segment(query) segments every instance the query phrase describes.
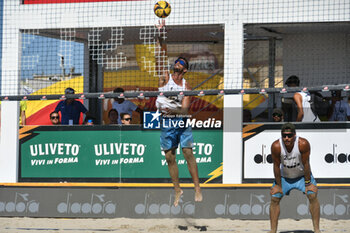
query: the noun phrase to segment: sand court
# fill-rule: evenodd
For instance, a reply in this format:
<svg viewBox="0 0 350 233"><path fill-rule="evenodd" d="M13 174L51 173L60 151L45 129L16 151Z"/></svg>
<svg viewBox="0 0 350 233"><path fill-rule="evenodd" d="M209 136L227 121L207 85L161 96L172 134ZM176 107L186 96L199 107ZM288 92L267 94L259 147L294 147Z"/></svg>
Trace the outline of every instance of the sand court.
<svg viewBox="0 0 350 233"><path fill-rule="evenodd" d="M11 218L3 217L0 220L0 232L13 233L30 233L34 232L53 233L76 233L87 232L92 233L109 232L128 233L147 232L162 233L181 232L185 233L200 232L240 232L244 233L269 232L269 220L233 220L220 218L212 219L192 219L174 218L152 219L135 219L127 218L105 219L79 219L47 218L39 218L15 217ZM279 233L313 233L311 219L296 220L292 219L281 219L279 222ZM350 220L335 220L321 219L320 223L322 232L350 232Z"/></svg>

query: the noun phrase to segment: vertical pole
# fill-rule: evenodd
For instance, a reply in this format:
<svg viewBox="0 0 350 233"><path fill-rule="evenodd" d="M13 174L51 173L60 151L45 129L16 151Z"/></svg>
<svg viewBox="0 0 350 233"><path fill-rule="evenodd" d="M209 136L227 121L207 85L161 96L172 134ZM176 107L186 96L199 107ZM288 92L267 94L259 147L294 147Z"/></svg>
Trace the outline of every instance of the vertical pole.
<svg viewBox="0 0 350 233"><path fill-rule="evenodd" d="M272 37L273 38L269 38L269 71L268 75L269 79L269 88L274 88L275 86L275 59L276 43L276 39ZM268 118L271 122L272 120L272 111L273 113L275 95L274 93L270 93L269 95L268 102Z"/></svg>
<svg viewBox="0 0 350 233"><path fill-rule="evenodd" d="M1 106L1 117L0 150L0 182L5 182L14 183L18 181L19 157L19 101L2 101ZM4 22L3 27L4 34L3 35L3 41L6 41L6 46L2 46L1 77L1 94L5 96L16 95L20 95L20 60L21 54L13 51L21 51L21 35L18 29L9 23L13 21L13 14L4 14L3 17ZM18 1L5 1L3 4L3 12L9 13L11 9L15 9L18 5Z"/></svg>
<svg viewBox="0 0 350 233"><path fill-rule="evenodd" d="M84 85L84 92L93 93L102 92L103 90L103 69L102 65L99 65L96 60L90 53L90 51L87 52L88 56L85 58L89 61L84 62L88 64L88 68L87 71L88 75L86 78L84 75L84 83L86 83L86 85ZM101 123L102 108L101 100L97 99L89 99L88 106L89 111L95 118L96 116L96 123L99 124ZM95 49L93 48L88 48L91 49Z"/></svg>
<svg viewBox="0 0 350 233"><path fill-rule="evenodd" d="M224 103L223 152L223 183L235 183L239 184L242 183L243 167L242 136L242 126L243 118L242 120L243 100L242 95L224 95ZM243 23L237 20L232 22L226 22L225 27L225 49L224 72L224 84L225 88L243 88L243 82Z"/></svg>

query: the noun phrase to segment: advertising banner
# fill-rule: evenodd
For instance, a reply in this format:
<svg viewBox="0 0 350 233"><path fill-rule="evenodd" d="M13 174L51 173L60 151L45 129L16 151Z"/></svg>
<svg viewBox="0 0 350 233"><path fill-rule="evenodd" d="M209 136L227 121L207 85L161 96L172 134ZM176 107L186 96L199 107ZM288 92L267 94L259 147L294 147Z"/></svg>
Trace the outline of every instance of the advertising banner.
<svg viewBox="0 0 350 233"><path fill-rule="evenodd" d="M169 175L165 156L160 147L160 130L142 130L138 128L122 128L118 126L77 126L69 127L61 126L57 127L45 126L39 126L21 134L20 147L20 179L41 180L38 178L82 178L87 180L94 178L151 179L168 179ZM198 166L200 179L205 180L211 178L209 174L221 166L222 162L222 129L193 130L194 141L193 150ZM177 161L181 178L191 178L187 168L187 164L179 147L177 153ZM23 133L26 128L22 128Z"/></svg>
<svg viewBox="0 0 350 233"><path fill-rule="evenodd" d="M310 160L311 169L313 174L316 179L321 180L336 179L340 182L350 181L350 146L349 142L350 134L350 124L346 123L332 123L304 124L295 124L297 136L303 137L309 141L311 149ZM271 146L273 142L281 137L281 128L282 124L259 124L254 125L247 125L244 131L244 180L251 180L261 181L265 180L270 182L274 179L273 168L271 153Z"/></svg>
<svg viewBox="0 0 350 233"><path fill-rule="evenodd" d="M269 188L259 188L255 187L243 188L236 187L224 188L219 186L214 188L203 188L204 202L195 202L193 198L194 194L193 188L186 188L178 206L173 206L174 194L172 188L143 188L138 187L122 188L86 188L76 187L72 188L52 187L0 187L0 216L23 217L68 218L130 218L155 219L168 218L215 219L219 218L228 219L269 219L270 199ZM337 187L325 188L319 189L318 198L320 205L320 214L321 218L338 220L343 219L350 219L349 188L341 188ZM282 201L280 219L308 219L310 228L311 223L308 200L302 192L291 192L289 196ZM282 231L286 232L313 232L311 231ZM330 232L349 232L346 230L338 231L334 230ZM147 232L147 229L143 230L140 229L136 232ZM345 229L350 229L344 225L338 224ZM37 227L34 232L40 232ZM106 231L112 231L109 227ZM24 232L18 228L18 232ZM86 231L83 232L91 232L95 230ZM221 230L226 232L229 230Z"/></svg>

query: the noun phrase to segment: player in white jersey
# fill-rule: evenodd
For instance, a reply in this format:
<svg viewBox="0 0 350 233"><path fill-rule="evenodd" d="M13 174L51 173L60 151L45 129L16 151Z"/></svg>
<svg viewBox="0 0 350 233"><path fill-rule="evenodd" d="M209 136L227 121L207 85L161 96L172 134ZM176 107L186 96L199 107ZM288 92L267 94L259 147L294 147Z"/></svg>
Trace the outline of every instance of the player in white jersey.
<svg viewBox="0 0 350 233"><path fill-rule="evenodd" d="M314 114L311 107L311 98L310 93L306 92L298 92L296 93L295 93L293 98L297 106L298 113L296 121L309 122L320 122L320 120L317 115Z"/></svg>
<svg viewBox="0 0 350 233"><path fill-rule="evenodd" d="M310 93L306 92L296 92L293 97L293 99L297 106L297 110L298 112L296 120L298 122L320 122L320 120L316 114L312 111L311 104L311 98ZM291 75L286 81L286 85L289 87L298 87L300 83L300 81L298 77L294 75Z"/></svg>
<svg viewBox="0 0 350 233"><path fill-rule="evenodd" d="M188 168L193 180L195 192L195 201L202 201L203 197L200 189L198 171L196 160L193 154L193 141L191 127L181 127L177 124L179 126L165 127L161 126L161 133L160 140L161 148L164 152L168 166L169 173L173 182L175 193L174 206L178 205L181 196L183 192L180 187L178 167L176 160L176 149L180 143L183 154L187 162ZM161 96L157 98L156 105L159 110L163 114L162 118L162 122L186 121L186 117L182 117L187 115L190 105L190 96L185 96L167 97ZM162 75L159 80L159 91L179 91L192 90L184 78L184 75L187 71L189 66L187 60L183 57L179 57L175 62L173 72L173 74L169 74L168 70L164 70ZM166 25L164 20L156 27L160 30Z"/></svg>
<svg viewBox="0 0 350 233"><path fill-rule="evenodd" d="M282 126L281 133L283 137L273 142L271 147L271 151L273 162L273 168L275 180L271 190L270 219L271 229L270 233L274 233L277 232L277 228L280 211L280 201L284 195L289 195L289 192L293 189L297 189L306 194L310 204L310 211L312 218L313 225L315 233L320 233L319 225L320 215L320 206L317 197L317 190L318 192L316 181L312 175L309 162L310 152L310 143L304 138L296 136L295 126L291 123L287 123Z"/></svg>

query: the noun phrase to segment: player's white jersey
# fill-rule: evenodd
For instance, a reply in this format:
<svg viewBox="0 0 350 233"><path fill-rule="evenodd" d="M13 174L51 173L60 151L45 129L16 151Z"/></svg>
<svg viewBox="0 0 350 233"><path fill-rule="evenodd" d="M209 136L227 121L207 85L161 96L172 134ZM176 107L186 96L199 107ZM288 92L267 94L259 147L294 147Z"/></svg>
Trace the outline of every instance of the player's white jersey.
<svg viewBox="0 0 350 233"><path fill-rule="evenodd" d="M311 108L311 103L310 105L311 97L309 93L301 92L297 92L302 96L302 100L303 114L304 112L302 122L320 122L320 120L313 112Z"/></svg>
<svg viewBox="0 0 350 233"><path fill-rule="evenodd" d="M156 102L156 106L161 112L163 108L164 109L174 109L181 108L182 106L182 102L183 96L172 96L168 97L162 96L158 96ZM159 87L159 91L163 92L168 91L185 91L186 89L186 80L182 78L182 86L177 85L172 78L172 74L169 74L169 79L168 83L164 86L163 87Z"/></svg>
<svg viewBox="0 0 350 233"><path fill-rule="evenodd" d="M300 153L298 144L299 138L297 135L296 137L293 148L291 152L288 152L281 137L279 140L281 148L281 156L280 154L281 162L280 166L281 170L281 175L286 178L295 178L300 177L304 175L304 167L302 163L301 157L301 153Z"/></svg>

